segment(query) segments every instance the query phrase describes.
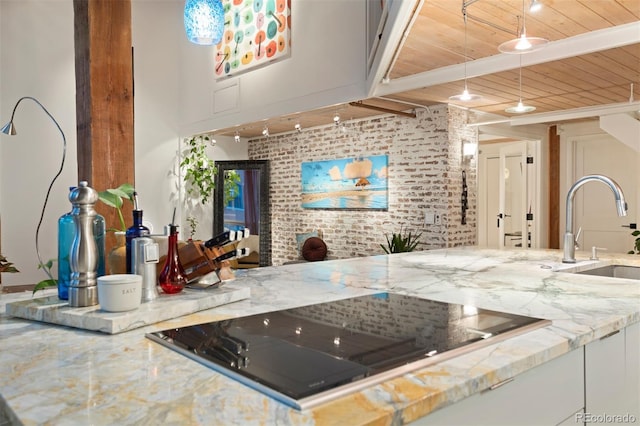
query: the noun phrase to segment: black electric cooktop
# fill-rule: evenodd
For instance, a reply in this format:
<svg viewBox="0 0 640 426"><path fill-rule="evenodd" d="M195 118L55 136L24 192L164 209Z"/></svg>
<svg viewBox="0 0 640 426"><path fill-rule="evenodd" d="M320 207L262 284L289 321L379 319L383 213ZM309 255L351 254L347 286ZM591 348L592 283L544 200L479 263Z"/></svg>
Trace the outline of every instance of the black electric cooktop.
<svg viewBox="0 0 640 426"><path fill-rule="evenodd" d="M295 408L305 409L366 387L530 330L549 325L550 321L396 294L378 293L284 310L150 333L147 337Z"/></svg>

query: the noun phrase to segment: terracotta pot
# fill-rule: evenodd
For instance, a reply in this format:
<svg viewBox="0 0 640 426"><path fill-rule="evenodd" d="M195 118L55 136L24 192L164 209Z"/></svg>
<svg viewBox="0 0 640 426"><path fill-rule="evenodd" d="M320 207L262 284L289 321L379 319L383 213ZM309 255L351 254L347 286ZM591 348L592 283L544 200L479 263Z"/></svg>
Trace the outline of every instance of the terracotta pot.
<svg viewBox="0 0 640 426"><path fill-rule="evenodd" d="M126 273L126 236L125 232L118 231L114 233L116 240L116 245L110 252L108 256L108 260L109 274L122 274Z"/></svg>

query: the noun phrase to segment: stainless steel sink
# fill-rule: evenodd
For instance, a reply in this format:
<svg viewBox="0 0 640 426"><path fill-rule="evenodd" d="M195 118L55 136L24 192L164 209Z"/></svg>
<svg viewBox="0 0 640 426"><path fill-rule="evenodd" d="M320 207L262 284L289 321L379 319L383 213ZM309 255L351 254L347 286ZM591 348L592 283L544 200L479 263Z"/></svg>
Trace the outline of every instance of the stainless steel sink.
<svg viewBox="0 0 640 426"><path fill-rule="evenodd" d="M640 280L640 267L635 266L621 265L609 265L605 266L592 269L580 271L575 273L581 274L601 276L617 278L621 278L630 279Z"/></svg>

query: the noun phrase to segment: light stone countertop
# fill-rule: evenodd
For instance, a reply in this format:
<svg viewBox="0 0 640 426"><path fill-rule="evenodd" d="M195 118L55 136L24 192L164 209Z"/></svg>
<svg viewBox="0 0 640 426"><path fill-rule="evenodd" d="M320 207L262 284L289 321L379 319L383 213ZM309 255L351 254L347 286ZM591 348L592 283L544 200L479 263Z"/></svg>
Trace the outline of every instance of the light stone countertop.
<svg viewBox="0 0 640 426"><path fill-rule="evenodd" d="M5 303L32 297L30 293L0 295L0 426L4 415L11 422L27 424L119 424L324 425L367 424L394 425L407 423L608 334L640 320L640 283L636 281L555 272L561 268L583 268L614 263L640 266L640 256L603 254L599 262L588 261L588 254L577 252L578 265L562 265L560 250L503 251L475 248L458 248L241 270L232 286L250 286L252 298L116 335L109 335L7 317ZM309 410L299 412L144 337L147 332L349 297L381 291L418 295L425 298L553 320L551 325L388 381ZM52 289L36 297L54 293Z"/></svg>

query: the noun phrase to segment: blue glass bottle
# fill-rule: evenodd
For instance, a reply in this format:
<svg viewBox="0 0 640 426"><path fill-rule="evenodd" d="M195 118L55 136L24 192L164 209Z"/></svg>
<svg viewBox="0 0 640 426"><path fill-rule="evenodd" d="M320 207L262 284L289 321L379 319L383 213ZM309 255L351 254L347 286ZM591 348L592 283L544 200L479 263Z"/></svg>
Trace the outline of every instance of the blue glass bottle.
<svg viewBox="0 0 640 426"><path fill-rule="evenodd" d="M133 211L133 225L127 229L126 234L126 273L129 274L133 273L132 260L132 239L143 236L150 236L150 229L143 225L143 211L135 209Z"/></svg>
<svg viewBox="0 0 640 426"><path fill-rule="evenodd" d="M75 226L72 214L69 212L61 216L58 221L58 297L62 300L68 300L68 290L71 274L71 270L69 261L71 248L75 235ZM98 257L97 276L105 275L105 237L106 229L104 216L96 215L93 225L94 238L98 248ZM74 189L74 187L70 187L70 191Z"/></svg>
<svg viewBox="0 0 640 426"><path fill-rule="evenodd" d="M68 300L68 290L71 272L69 260L70 258L70 251L75 233L75 227L72 215L68 212L61 216L58 221L58 282L57 286L59 299L64 300Z"/></svg>

